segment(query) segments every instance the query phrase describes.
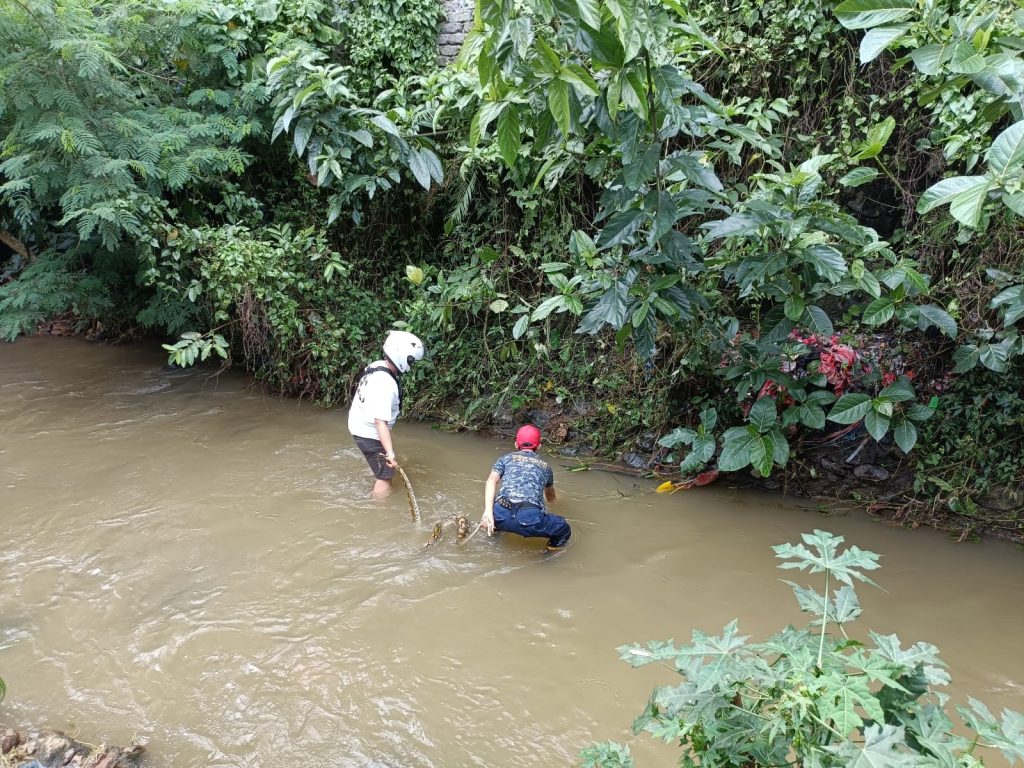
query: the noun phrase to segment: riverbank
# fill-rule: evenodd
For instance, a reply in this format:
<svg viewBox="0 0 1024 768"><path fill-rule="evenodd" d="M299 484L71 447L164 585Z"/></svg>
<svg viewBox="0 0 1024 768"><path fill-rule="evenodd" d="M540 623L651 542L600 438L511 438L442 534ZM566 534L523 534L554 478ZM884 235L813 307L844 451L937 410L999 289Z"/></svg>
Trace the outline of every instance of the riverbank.
<svg viewBox="0 0 1024 768"><path fill-rule="evenodd" d="M852 429L836 426L832 434L818 435L794 443L795 454L786 468L767 479L754 470L717 474L697 481L680 475L678 463L665 461L670 451L658 445L659 434L650 430L610 455L601 455L571 426L569 417L561 406L534 408L517 415L499 411L488 425L476 428L501 439L511 439L521 419L545 428L547 444L567 460L578 462L578 467L636 475L674 483L671 493L685 492L688 488L714 482L727 487L759 490L791 496L829 511L840 509L863 512L880 521L909 528L924 526L946 532L959 541L976 541L987 536L1024 545L1024 486L993 488L967 505L951 505L941 498L924 496L916 486L918 475L915 456L908 457L897 450L891 440L876 443L861 424Z"/></svg>
<svg viewBox="0 0 1024 768"><path fill-rule="evenodd" d="M145 749L143 745L134 744L127 747L88 744L55 730L30 730L22 731L0 724L0 765L6 768L136 768Z"/></svg>
<svg viewBox="0 0 1024 768"><path fill-rule="evenodd" d="M404 415L452 431L473 431L509 441L521 423L534 423L543 430L546 446L580 468L604 470L675 482L678 489L693 484L693 476L680 476L678 456L658 443L675 421L696 408L698 387L688 394L673 390L657 372L644 372L625 356L606 355L599 376L583 385L570 379L577 373L571 364L532 371L527 382L517 386L525 394L509 396L507 391L486 391L475 397L465 388L456 390L449 381L453 374L435 361L429 376L418 370L410 374L409 402ZM714 482L730 487L755 489L792 496L827 509L842 508L863 511L884 522L912 528L926 526L947 532L961 542L988 536L1024 545L1024 485L980 484L980 493L966 487L955 488L943 478L943 466L923 467L940 461L948 446L930 446L927 421L916 451L908 456L896 448L891 435L879 442L870 437L861 421L853 425L829 424L824 431L792 432L790 461L767 479L751 468L719 475L712 463L696 485ZM112 337L95 324L82 328L66 317L40 325L36 335L77 337L96 343L160 343L158 339ZM966 406L950 400L945 405L963 419ZM210 362L210 374L222 372L222 365ZM348 391L348 386L333 384L331 390Z"/></svg>

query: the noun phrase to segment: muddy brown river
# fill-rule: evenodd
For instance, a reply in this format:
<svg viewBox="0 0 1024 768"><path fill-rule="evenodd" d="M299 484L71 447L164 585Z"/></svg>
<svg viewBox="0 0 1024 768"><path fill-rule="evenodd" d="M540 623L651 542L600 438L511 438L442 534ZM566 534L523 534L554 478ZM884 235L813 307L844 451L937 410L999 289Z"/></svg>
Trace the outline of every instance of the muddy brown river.
<svg viewBox="0 0 1024 768"><path fill-rule="evenodd" d="M146 742L151 766L204 766L572 766L582 748L599 739L628 740L640 766L674 765L676 751L628 731L653 685L674 681L664 668L632 669L617 659L616 646L634 641L688 637L693 628L716 632L733 617L755 639L802 618L777 568L770 547L821 527L884 556L875 578L886 591L857 587L866 612L859 626L938 645L954 679L953 694L1024 712L1024 551L999 542L957 544L934 531L894 529L857 514L829 516L773 498L714 487L656 496L657 482L598 472L569 472L570 462L551 456L561 497L555 508L574 526L575 544L555 557L519 539L478 536L460 550L451 534L422 554L428 527L413 527L401 490L381 503L367 499L372 478L346 431L345 413L258 394L242 377L169 370L157 345L107 347L70 339L31 338L0 346L0 673L9 685L0 722L61 728L92 742ZM506 443L399 421L395 441L426 518L457 511L479 518L485 476Z"/></svg>

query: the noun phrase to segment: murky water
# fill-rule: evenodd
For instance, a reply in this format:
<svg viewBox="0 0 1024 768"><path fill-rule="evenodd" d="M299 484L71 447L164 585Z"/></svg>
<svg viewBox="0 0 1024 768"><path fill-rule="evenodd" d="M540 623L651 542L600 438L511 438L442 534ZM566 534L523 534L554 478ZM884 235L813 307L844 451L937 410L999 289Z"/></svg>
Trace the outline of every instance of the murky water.
<svg viewBox="0 0 1024 768"><path fill-rule="evenodd" d="M955 545L936 532L895 530L859 515L834 517L714 486L668 496L654 495L655 482L592 472L571 473L555 458L558 510L572 521L576 544L554 558L522 540L477 537L462 551L451 535L425 553L417 553L427 531L412 527L402 492L376 504L367 499L370 474L347 434L344 414L253 393L242 378L163 370L163 356L151 347L103 347L69 339L33 338L0 347L0 669L10 688L0 721L76 730L89 741L146 741L153 766L566 766L576 764L579 749L598 739L629 740L640 765L673 764L673 750L627 732L654 684L672 681L667 669L632 669L617 660L616 646L636 640L686 638L694 627L715 632L736 616L743 631L759 638L800 617L768 547L820 526L885 556L877 578L888 594L861 587L865 627L939 645L951 669L958 698L970 693L997 707L1024 710L1023 551L1001 543ZM456 511L479 517L484 477L507 444L400 422L395 440L426 517Z"/></svg>

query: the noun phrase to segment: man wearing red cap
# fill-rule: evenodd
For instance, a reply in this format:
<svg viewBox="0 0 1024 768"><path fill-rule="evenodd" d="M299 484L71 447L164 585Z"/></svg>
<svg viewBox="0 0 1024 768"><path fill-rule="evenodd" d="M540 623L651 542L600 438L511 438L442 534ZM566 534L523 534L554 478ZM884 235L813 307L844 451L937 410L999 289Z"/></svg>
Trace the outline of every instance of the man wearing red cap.
<svg viewBox="0 0 1024 768"><path fill-rule="evenodd" d="M496 462L486 482L484 511L481 524L491 536L495 530L514 533L526 537L544 537L548 539L548 550L559 550L566 545L571 535L571 528L563 517L548 513L545 506L545 500L550 503L556 500L553 472L548 464L534 453L541 443L541 431L533 425L524 425L518 430L515 441L516 451L502 456Z"/></svg>

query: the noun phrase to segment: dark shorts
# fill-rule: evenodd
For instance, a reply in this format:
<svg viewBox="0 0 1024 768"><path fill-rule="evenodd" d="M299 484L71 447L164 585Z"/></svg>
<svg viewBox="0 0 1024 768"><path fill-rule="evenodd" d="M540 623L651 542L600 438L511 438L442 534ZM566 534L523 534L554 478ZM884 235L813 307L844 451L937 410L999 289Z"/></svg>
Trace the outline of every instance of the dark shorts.
<svg viewBox="0 0 1024 768"><path fill-rule="evenodd" d="M385 451L381 442L375 439L353 436L355 443L363 454L375 478L382 480L391 480L395 474L395 470L387 465L385 458Z"/></svg>

